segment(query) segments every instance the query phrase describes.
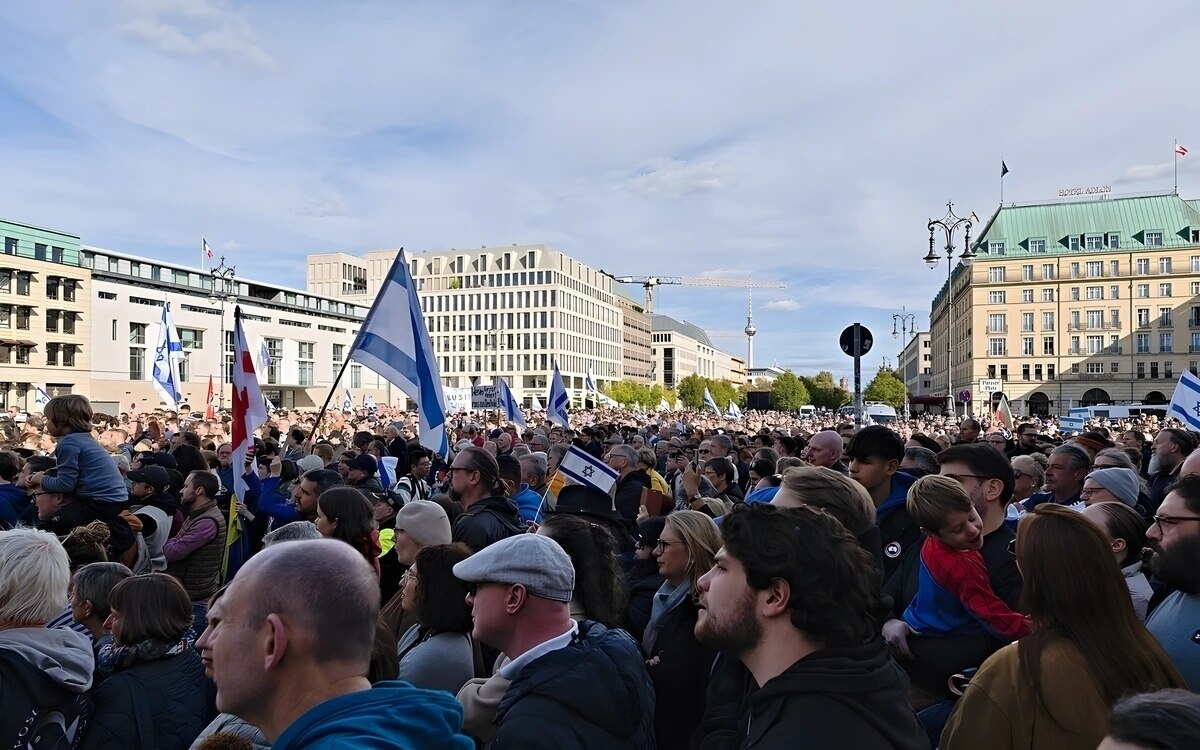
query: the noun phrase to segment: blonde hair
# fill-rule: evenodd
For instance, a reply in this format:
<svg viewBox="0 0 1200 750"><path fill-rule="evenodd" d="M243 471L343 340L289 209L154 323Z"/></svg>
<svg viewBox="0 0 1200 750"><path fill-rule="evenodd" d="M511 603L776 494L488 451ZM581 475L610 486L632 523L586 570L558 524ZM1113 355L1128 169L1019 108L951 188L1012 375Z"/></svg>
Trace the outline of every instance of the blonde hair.
<svg viewBox="0 0 1200 750"><path fill-rule="evenodd" d="M780 457L776 463L776 472L783 474L787 469L794 468L798 468L808 466L808 463L799 457Z"/></svg>
<svg viewBox="0 0 1200 750"><path fill-rule="evenodd" d="M781 488L797 496L803 504L827 511L856 537L866 532L873 526L875 518L875 508L870 496L862 485L834 470L824 467L805 466L789 469L783 473Z"/></svg>
<svg viewBox="0 0 1200 750"><path fill-rule="evenodd" d="M93 412L90 402L85 396L75 394L52 397L46 404L42 412L48 421L48 432L57 438L72 433L90 433L92 429L91 421L93 416Z"/></svg>
<svg viewBox="0 0 1200 750"><path fill-rule="evenodd" d="M711 517L698 511L683 510L673 512L666 516L665 526L678 535L688 550L689 560L687 575L694 599L699 599L698 579L714 566L716 552L721 548L721 540L718 528Z"/></svg>
<svg viewBox="0 0 1200 750"><path fill-rule="evenodd" d="M1043 453L1034 453L1026 455L1013 457L1011 461L1013 467L1031 475L1036 479L1035 487L1040 487L1044 481L1045 471L1048 465L1048 459Z"/></svg>
<svg viewBox="0 0 1200 750"><path fill-rule="evenodd" d="M970 512L973 508L970 498L957 480L947 476L937 475L928 475L917 480L910 488L907 495L906 507L910 516L923 529L934 532L940 530L950 512Z"/></svg>
<svg viewBox="0 0 1200 750"><path fill-rule="evenodd" d="M67 553L54 534L25 527L19 527L0 533L0 620L19 627L43 626L60 613L67 598L70 579L70 565Z"/></svg>
<svg viewBox="0 0 1200 750"><path fill-rule="evenodd" d="M657 466L657 458L654 451L648 448L643 448L636 451L638 463L649 467L653 469Z"/></svg>

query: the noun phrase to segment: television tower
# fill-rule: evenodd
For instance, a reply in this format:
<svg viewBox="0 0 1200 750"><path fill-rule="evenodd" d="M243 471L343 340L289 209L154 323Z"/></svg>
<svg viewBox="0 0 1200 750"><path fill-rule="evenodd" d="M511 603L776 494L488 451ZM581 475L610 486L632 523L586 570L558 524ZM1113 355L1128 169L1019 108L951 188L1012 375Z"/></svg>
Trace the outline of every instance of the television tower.
<svg viewBox="0 0 1200 750"><path fill-rule="evenodd" d="M748 313L746 326L744 330L747 337L747 359L746 363L747 373L753 368L753 337L758 332L753 322L753 306L752 297L753 293L751 288L748 294Z"/></svg>

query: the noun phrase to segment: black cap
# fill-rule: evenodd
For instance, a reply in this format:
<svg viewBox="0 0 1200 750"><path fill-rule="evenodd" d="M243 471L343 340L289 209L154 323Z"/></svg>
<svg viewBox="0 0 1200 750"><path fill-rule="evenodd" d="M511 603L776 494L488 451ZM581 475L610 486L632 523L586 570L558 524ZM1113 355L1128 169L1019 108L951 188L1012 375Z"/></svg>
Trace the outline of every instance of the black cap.
<svg viewBox="0 0 1200 750"><path fill-rule="evenodd" d="M139 470L132 470L127 473L128 478L132 481L145 483L158 490L162 490L168 487L171 482L170 477L167 470L160 466L154 465L148 465Z"/></svg>

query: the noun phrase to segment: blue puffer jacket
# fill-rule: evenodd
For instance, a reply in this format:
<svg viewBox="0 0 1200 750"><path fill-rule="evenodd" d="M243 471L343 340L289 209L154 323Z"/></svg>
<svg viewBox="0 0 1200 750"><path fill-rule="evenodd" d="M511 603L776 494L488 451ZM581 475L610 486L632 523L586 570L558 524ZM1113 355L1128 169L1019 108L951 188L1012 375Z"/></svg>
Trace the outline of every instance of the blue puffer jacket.
<svg viewBox="0 0 1200 750"><path fill-rule="evenodd" d="M207 705L203 667L196 650L188 649L182 653L135 665L117 672L94 689L95 710L79 750L186 750L213 717Z"/></svg>
<svg viewBox="0 0 1200 750"><path fill-rule="evenodd" d="M579 634L570 645L537 658L521 669L501 700L496 717L497 730L492 749L520 748L524 750L571 748L654 748L654 690L638 646L625 631L608 629L595 621L579 622Z"/></svg>

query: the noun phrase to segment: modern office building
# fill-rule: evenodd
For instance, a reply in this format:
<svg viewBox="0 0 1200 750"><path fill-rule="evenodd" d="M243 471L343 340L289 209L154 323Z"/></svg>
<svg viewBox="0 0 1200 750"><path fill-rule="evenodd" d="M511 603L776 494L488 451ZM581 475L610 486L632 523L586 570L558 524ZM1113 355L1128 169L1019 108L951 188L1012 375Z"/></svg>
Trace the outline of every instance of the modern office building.
<svg viewBox="0 0 1200 750"><path fill-rule="evenodd" d="M1070 406L1136 403L1167 404L1182 370L1197 371L1200 354L1200 202L1165 194L1138 197L1002 206L988 220L973 247L977 255L971 266L958 265L952 275L953 295L945 284L933 299L931 316L932 396L947 395L948 336L953 336L952 396L969 394L968 410L973 414L988 411L1003 392L1017 414L1065 414ZM1000 379L1001 391L980 393L983 379Z"/></svg>
<svg viewBox="0 0 1200 750"><path fill-rule="evenodd" d="M622 284L614 284L613 289L622 312L622 362L623 378L642 384L651 385L655 382L655 366L650 318L640 303L629 297Z"/></svg>
<svg viewBox="0 0 1200 750"><path fill-rule="evenodd" d="M544 401L553 364L557 363L573 402L582 403L585 377L590 366L599 385L622 379L626 369L623 340L628 333L620 297L610 276L543 244L411 253L408 259L433 341L445 387L490 384L498 373L506 379L517 398L528 404L534 396ZM362 299L369 304L391 264L397 250L370 251L360 258L340 253L309 256L307 285L310 290L341 290L334 295L341 300Z"/></svg>
<svg viewBox="0 0 1200 750"><path fill-rule="evenodd" d="M910 334L898 360L900 372L906 387L910 406L910 413L932 412L939 413L944 403L944 396L931 396L933 385L931 344L929 332L917 332Z"/></svg>
<svg viewBox="0 0 1200 750"><path fill-rule="evenodd" d="M745 363L742 359L717 349L705 331L692 323L675 319L665 315L653 314L651 318L653 347L655 363L656 382L674 390L680 380L692 374L711 379L729 380L739 385L745 383L746 377Z"/></svg>
<svg viewBox="0 0 1200 750"><path fill-rule="evenodd" d="M91 349L105 356L93 361L89 397L96 401L120 404L123 410L161 403L149 379L164 303L168 303L186 355L180 371L185 400L194 407L204 405L211 375L219 404L231 405L234 308L240 305L247 338L255 353L263 395L279 408L318 409L327 397L368 308L363 306L234 275L227 283L202 270L93 247L82 248L79 261L91 275ZM356 407L369 395L379 404L389 403L389 390L398 404L405 397L367 368L350 363L333 402L339 408L348 388ZM264 344L269 358L265 363L257 357ZM225 372L220 369L222 340L224 344Z"/></svg>
<svg viewBox="0 0 1200 750"><path fill-rule="evenodd" d="M89 309L90 277L80 266L80 238L74 235L12 222L0 221L0 233L3 237L3 255L0 259L0 409L7 411L11 406L23 411L34 403L35 387L42 387L51 396L86 391L94 352L90 344L92 321Z"/></svg>

